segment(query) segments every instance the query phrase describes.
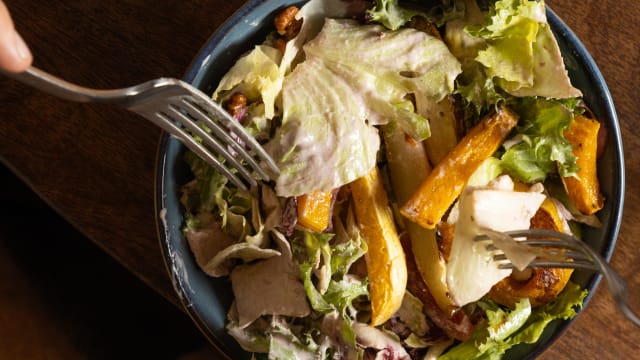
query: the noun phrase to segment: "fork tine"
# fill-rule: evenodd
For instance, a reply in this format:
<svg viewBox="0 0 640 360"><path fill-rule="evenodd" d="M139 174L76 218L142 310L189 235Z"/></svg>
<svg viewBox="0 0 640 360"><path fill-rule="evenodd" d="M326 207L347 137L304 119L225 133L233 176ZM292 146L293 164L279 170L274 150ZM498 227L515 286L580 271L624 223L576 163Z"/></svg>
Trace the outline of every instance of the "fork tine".
<svg viewBox="0 0 640 360"><path fill-rule="evenodd" d="M557 241L554 239L561 239L565 241L569 244L575 244L574 238L570 235L563 233L550 230L540 229L527 229L523 230L509 231L504 233L515 238L518 237L525 237L529 240L547 240L552 239L552 241Z"/></svg>
<svg viewBox="0 0 640 360"><path fill-rule="evenodd" d="M573 261L580 261L591 262L591 258L585 254L579 251L574 251L572 250L566 251L551 249L543 249L546 257L542 257L532 261L553 261L557 263L562 262L566 262L565 258L566 259L570 259ZM504 253L499 253L493 256L494 261L508 261L508 259Z"/></svg>
<svg viewBox="0 0 640 360"><path fill-rule="evenodd" d="M256 186L257 182L247 168L240 163L231 153L202 128L189 117L185 115L182 111L174 106L170 106L166 109L171 114L164 114L172 119L177 121L194 134L200 137L206 145L214 149L216 153L225 158L228 163L237 170L239 175L249 183L251 187Z"/></svg>
<svg viewBox="0 0 640 360"><path fill-rule="evenodd" d="M253 170L257 172L261 179L269 180L270 176L265 171L249 152L236 140L231 137L226 129L222 128L218 123L212 120L208 114L204 113L201 107L194 105L195 101L193 98L183 97L179 101L182 109L185 109L191 117L198 121L200 121L206 126L222 141L227 144L245 160L246 160ZM206 137L208 138L212 135L208 135ZM237 122L236 120L232 120L233 122ZM242 130L243 134L246 130ZM225 112L227 116L229 115Z"/></svg>
<svg viewBox="0 0 640 360"><path fill-rule="evenodd" d="M579 268L594 271L598 271L599 267L590 252L585 250L584 246L576 240L570 235L548 230L540 229L525 229L527 230L510 231L504 233L513 238L525 238L520 243L542 251L539 257L532 261L527 267L534 268ZM494 260L500 263L498 266L503 269L514 269L515 267L509 260L504 253L498 253L493 256ZM493 242L489 242L486 246L486 250L493 251L500 250ZM491 241L490 237L486 235L480 235L474 240L478 241Z"/></svg>
<svg viewBox="0 0 640 360"><path fill-rule="evenodd" d="M544 253L551 259L555 259L559 257L570 258L574 260L578 260L593 261L593 258L588 254L583 251L581 251L579 247L572 244L569 244L561 240L546 240L542 241L537 239L528 239L523 241L524 244L537 248L543 249Z"/></svg>
<svg viewBox="0 0 640 360"><path fill-rule="evenodd" d="M162 113L156 113L155 115L145 114L145 117L161 128L177 138L188 148L212 166L219 171L237 186L248 191L246 184L234 174L215 157L201 144L194 139L191 135L186 133L183 129L177 126L173 121L173 119Z"/></svg>
<svg viewBox="0 0 640 360"><path fill-rule="evenodd" d="M257 141L254 137L250 135L238 121L232 117L218 104L193 87L189 86L189 89L193 89L190 100L194 102L191 104L202 109L201 110L210 115L210 119L204 119L204 121L208 123L211 121L211 117L219 121L230 131L239 137L251 150L255 151L257 156L263 161L270 171L275 174L279 174L279 168L273 159Z"/></svg>
<svg viewBox="0 0 640 360"><path fill-rule="evenodd" d="M587 261L565 261L539 260L538 259L531 262L527 267L532 268L571 268L582 269L596 272L600 269L594 263ZM499 264L497 268L504 269L515 269L514 265L507 261Z"/></svg>
<svg viewBox="0 0 640 360"><path fill-rule="evenodd" d="M530 267L535 268L576 268L594 271L597 272L599 268L596 264L589 260L562 261L557 261L541 259L535 259L530 265Z"/></svg>

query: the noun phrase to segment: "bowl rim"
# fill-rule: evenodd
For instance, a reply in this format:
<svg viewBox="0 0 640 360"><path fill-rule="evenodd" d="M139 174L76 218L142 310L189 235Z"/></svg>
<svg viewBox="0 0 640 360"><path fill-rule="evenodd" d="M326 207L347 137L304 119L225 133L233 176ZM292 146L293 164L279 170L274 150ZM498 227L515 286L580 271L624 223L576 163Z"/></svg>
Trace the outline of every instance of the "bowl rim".
<svg viewBox="0 0 640 360"><path fill-rule="evenodd" d="M596 63L584 45L575 34L548 5L546 5L547 19L553 31L563 37L573 53L580 59L581 66L586 68L595 85L596 98L603 100L603 109L612 126L607 129L610 140L606 146L613 147L614 173L620 177L613 180L616 185L610 201L615 200L611 207L610 219L607 223L607 229L603 230L605 242L600 254L610 262L618 237L623 214L626 181L625 177L624 156L620 125L613 100L606 82ZM170 161L168 148L181 148L179 141L162 131L157 149L154 175L155 183L154 205L157 234L165 266L172 282L173 287L177 294L185 311L208 341L227 359L231 359L225 341L217 335L203 315L202 310L195 306L189 294L190 290L185 282L186 271L180 261L173 256L174 250L172 246L171 230L166 219L166 201L169 187L176 191L175 184L167 185ZM239 8L224 22L217 28L203 45L191 62L182 80L192 84L197 83L202 72L209 64L209 56L212 51L231 29L242 21L243 17L270 0L249 0ZM525 358L532 359L539 355L556 341L569 327L590 301L602 278L601 274L594 274L585 287L589 289L582 308L578 310L577 316L559 325L550 337L544 340L540 340Z"/></svg>

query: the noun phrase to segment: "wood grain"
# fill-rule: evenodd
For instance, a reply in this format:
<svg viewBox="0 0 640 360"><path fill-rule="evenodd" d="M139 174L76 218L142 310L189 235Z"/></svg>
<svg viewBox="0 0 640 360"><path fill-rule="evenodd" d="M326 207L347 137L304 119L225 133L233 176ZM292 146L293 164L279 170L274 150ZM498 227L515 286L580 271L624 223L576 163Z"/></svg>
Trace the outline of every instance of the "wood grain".
<svg viewBox="0 0 640 360"><path fill-rule="evenodd" d="M0 159L25 181L62 216L161 295L180 306L163 263L156 233L154 207L154 168L160 131L148 122L128 112L101 105L82 105L56 99L4 78L0 78ZM193 57L212 32L243 3L239 0L164 0L81 1L6 0L19 30L34 52L36 66L79 84L101 88L113 88L131 85L161 76L181 77ZM624 216L619 238L612 263L629 282L631 303L640 309L640 236L640 190L636 182L640 175L640 158L638 154L640 118L635 108L640 102L640 43L636 34L640 33L640 4L635 0L548 0L547 2L583 42L597 63L610 88L618 112L625 150L627 181ZM640 352L640 331L622 318L603 284L572 327L539 358L546 359L613 359L637 357Z"/></svg>

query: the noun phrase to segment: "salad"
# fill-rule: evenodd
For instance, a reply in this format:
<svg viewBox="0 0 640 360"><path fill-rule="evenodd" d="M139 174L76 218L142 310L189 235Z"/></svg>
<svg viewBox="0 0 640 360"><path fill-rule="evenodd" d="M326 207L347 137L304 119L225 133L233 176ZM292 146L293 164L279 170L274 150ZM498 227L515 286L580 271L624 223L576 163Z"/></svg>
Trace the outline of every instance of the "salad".
<svg viewBox="0 0 640 360"><path fill-rule="evenodd" d="M531 269L526 266L539 255L502 232L531 228L549 229L580 236L582 226L600 227L597 214L604 204L597 177L597 160L604 145L599 124L568 77L558 45L547 21L544 1L523 0L453 0L400 2L396 0L310 0L300 7L290 6L275 15L273 30L232 65L212 95L268 150L280 169L274 180L247 191L236 187L192 152L185 155L195 179L183 186L181 200L185 210L184 234L199 266L208 276L229 278L234 297L225 329L246 351L275 359L498 359L516 345L536 343L550 321L574 318L588 291L571 282L572 269ZM488 235L492 243L477 241L478 235Z"/></svg>

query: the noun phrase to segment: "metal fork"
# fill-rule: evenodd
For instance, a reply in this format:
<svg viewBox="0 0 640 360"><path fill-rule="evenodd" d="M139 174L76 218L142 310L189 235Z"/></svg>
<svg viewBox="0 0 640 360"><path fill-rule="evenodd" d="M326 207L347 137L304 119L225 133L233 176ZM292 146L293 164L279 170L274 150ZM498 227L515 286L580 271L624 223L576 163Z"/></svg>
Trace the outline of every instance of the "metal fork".
<svg viewBox="0 0 640 360"><path fill-rule="evenodd" d="M582 269L602 274L617 305L626 317L636 325L640 327L640 317L628 306L628 291L624 280L607 261L587 244L570 235L550 230L533 229L505 232L504 234L514 238L525 238L517 242L529 247L539 256L528 264L528 268L571 268ZM514 268L504 254L498 253L494 256L494 260L500 263L499 267L506 269ZM483 235L476 237L475 241L491 241L491 236ZM489 243L486 248L490 250L496 250L495 244Z"/></svg>
<svg viewBox="0 0 640 360"><path fill-rule="evenodd" d="M86 103L107 103L117 105L140 115L175 137L191 150L224 175L237 186L246 190L256 186L258 180L270 180L279 173L276 163L258 142L246 132L242 125L212 99L193 86L181 80L170 78L160 78L127 88L104 90L92 89L73 84L45 72L34 66L21 73L4 73L8 76L47 93L68 100Z"/></svg>

